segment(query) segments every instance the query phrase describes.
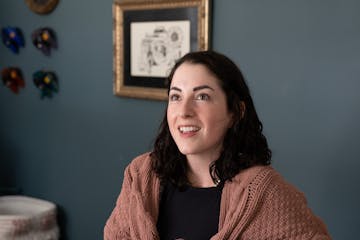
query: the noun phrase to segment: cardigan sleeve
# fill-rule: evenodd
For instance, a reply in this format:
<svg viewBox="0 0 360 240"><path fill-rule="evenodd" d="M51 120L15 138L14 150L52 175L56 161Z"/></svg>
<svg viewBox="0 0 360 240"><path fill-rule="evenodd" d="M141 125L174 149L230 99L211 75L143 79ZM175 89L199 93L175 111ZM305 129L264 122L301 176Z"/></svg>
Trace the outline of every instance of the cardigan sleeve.
<svg viewBox="0 0 360 240"><path fill-rule="evenodd" d="M272 179L268 184L257 206L251 222L248 226L244 233L245 236L248 235L248 238L244 237L244 239L278 239L301 240L329 240L331 239L323 222L316 216L313 213L309 207L303 194L290 184L285 181L279 174L275 174Z"/></svg>
<svg viewBox="0 0 360 240"><path fill-rule="evenodd" d="M111 214L105 225L104 230L104 240L131 240L130 236L129 217L128 209L130 204L130 188L132 180L130 173L129 166L125 169L124 178L121 191L116 203L116 205Z"/></svg>
<svg viewBox="0 0 360 240"><path fill-rule="evenodd" d="M116 205L105 225L104 230L104 240L126 240L131 239L152 240L156 240L159 238L157 233L156 222L158 212L159 194L159 180L153 172L151 166L151 160L149 152L137 157L129 164L125 170L123 183L121 191L117 200Z"/></svg>

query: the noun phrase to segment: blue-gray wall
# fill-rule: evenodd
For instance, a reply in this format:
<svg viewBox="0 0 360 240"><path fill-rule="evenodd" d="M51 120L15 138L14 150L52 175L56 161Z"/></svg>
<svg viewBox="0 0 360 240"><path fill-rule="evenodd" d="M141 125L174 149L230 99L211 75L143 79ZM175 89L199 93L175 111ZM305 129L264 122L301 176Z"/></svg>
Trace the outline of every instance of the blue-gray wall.
<svg viewBox="0 0 360 240"><path fill-rule="evenodd" d="M59 205L63 239L101 239L103 225L111 210L121 186L123 169L135 155L150 149L165 106L164 102L130 99L115 97L112 93L112 0L62 1L51 15L41 16L30 11L23 1L1 0L0 5L0 26L18 26L23 30L27 46L17 55L12 54L4 45L0 44L0 67L17 66L22 69L27 86L16 96L1 84L0 89L0 187L16 187L24 194L52 201ZM215 0L213 12L213 48L228 55L240 65L252 91L258 112L264 124L264 129L274 153L274 165L286 178L306 194L310 206L326 223L334 239L355 239L358 234L360 191L358 184L360 180L360 145L360 105L360 2L356 0L298 0L284 1ZM60 92L52 100L40 100L39 92L31 82L31 73L42 68L55 70L60 80ZM60 48L54 51L51 57L44 56L31 45L30 35L34 28L49 26L56 30Z"/></svg>

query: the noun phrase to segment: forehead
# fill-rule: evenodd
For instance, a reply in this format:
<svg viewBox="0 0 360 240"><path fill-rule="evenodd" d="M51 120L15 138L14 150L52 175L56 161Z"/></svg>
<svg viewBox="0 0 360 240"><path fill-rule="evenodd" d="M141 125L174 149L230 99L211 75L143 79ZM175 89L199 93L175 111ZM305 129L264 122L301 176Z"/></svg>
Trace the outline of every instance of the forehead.
<svg viewBox="0 0 360 240"><path fill-rule="evenodd" d="M196 63L197 64L185 62L178 67L174 73L174 74L171 81L171 86L190 86L201 85L205 84L210 86L219 88L220 87L219 82L219 80L205 65Z"/></svg>

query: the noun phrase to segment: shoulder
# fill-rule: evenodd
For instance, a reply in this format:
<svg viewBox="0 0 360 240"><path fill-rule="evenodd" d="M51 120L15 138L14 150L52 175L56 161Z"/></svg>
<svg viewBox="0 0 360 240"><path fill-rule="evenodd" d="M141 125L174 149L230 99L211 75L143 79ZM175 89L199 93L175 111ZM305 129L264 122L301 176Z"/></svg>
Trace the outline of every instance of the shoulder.
<svg viewBox="0 0 360 240"><path fill-rule="evenodd" d="M146 152L134 158L126 168L124 174L124 178L129 181L132 182L144 184L148 184L151 182L157 181L157 176L152 167L152 161L151 152Z"/></svg>
<svg viewBox="0 0 360 240"><path fill-rule="evenodd" d="M267 205L273 209L278 207L280 212L287 213L291 215L295 208L300 212L304 213L308 211L307 201L303 192L299 191L296 187L284 179L282 175L271 166L256 166L245 170L237 175L235 179L240 182L240 183L246 191L248 195L256 206L259 203Z"/></svg>
<svg viewBox="0 0 360 240"><path fill-rule="evenodd" d="M124 175L124 179L125 185L129 186L134 191L142 193L147 192L151 189L154 191L157 191L159 184L158 178L152 168L151 159L151 153L147 152L136 157L132 160L130 164L126 167Z"/></svg>
<svg viewBox="0 0 360 240"><path fill-rule="evenodd" d="M127 171L134 172L146 172L151 170L151 154L150 152L146 152L134 158L127 167Z"/></svg>
<svg viewBox="0 0 360 240"><path fill-rule="evenodd" d="M266 165L258 165L242 170L230 181L236 185L240 184L244 187L257 182L258 183L265 181L273 176L277 174L277 172L270 166Z"/></svg>
<svg viewBox="0 0 360 240"><path fill-rule="evenodd" d="M283 195L295 195L299 198L302 194L296 188L285 180L277 170L270 166L257 165L243 170L234 177L231 182L225 184L232 188L237 188L240 186L241 189L247 189L253 193L263 193L271 191L273 192L277 192L278 196Z"/></svg>
<svg viewBox="0 0 360 240"><path fill-rule="evenodd" d="M323 223L311 210L307 205L305 195L294 186L285 180L280 173L270 166L255 166L240 172L233 180L225 184L226 192L226 196L229 200L229 204L239 205L239 199L244 201L240 205L245 209L246 213L252 216L252 224L249 225L247 231L250 235L264 233L265 235L256 239L275 239L275 236L281 235L286 236L285 239L295 239L296 235L300 239L310 239L310 237L302 238L299 236L320 236L321 239L329 239L326 227ZM275 232L269 231L259 232L259 228L263 228L264 226L268 226L269 218L274 225L278 227Z"/></svg>
<svg viewBox="0 0 360 240"><path fill-rule="evenodd" d="M255 214L253 220L256 226L265 226L269 219L279 228L271 234L282 234L287 239L312 239L316 237L320 239L330 239L325 225L319 217L317 217L308 205L306 198L304 193L283 178L280 173L271 167L266 167L256 175L248 186L248 192L251 202L248 206L253 206L254 214ZM260 239L273 239L270 237L260 237Z"/></svg>

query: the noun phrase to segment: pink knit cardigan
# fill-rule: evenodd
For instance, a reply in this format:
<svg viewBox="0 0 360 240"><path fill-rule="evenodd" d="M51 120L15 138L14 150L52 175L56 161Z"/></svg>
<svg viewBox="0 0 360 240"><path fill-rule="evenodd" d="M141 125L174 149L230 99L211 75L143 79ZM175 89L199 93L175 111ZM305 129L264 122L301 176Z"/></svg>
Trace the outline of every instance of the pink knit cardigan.
<svg viewBox="0 0 360 240"><path fill-rule="evenodd" d="M273 168L266 166L256 166L242 171L230 181L225 183L222 194L220 212L218 233L211 238L211 240L234 240L238 239L257 240L290 239L303 240L307 239L326 240L331 239L322 221L314 215L307 206L305 196L285 181ZM123 185L115 207L104 228L104 240L123 240L127 239L138 240L158 240L159 238L156 226L159 208L159 193L160 181L151 169L149 152L134 159L125 171Z"/></svg>

